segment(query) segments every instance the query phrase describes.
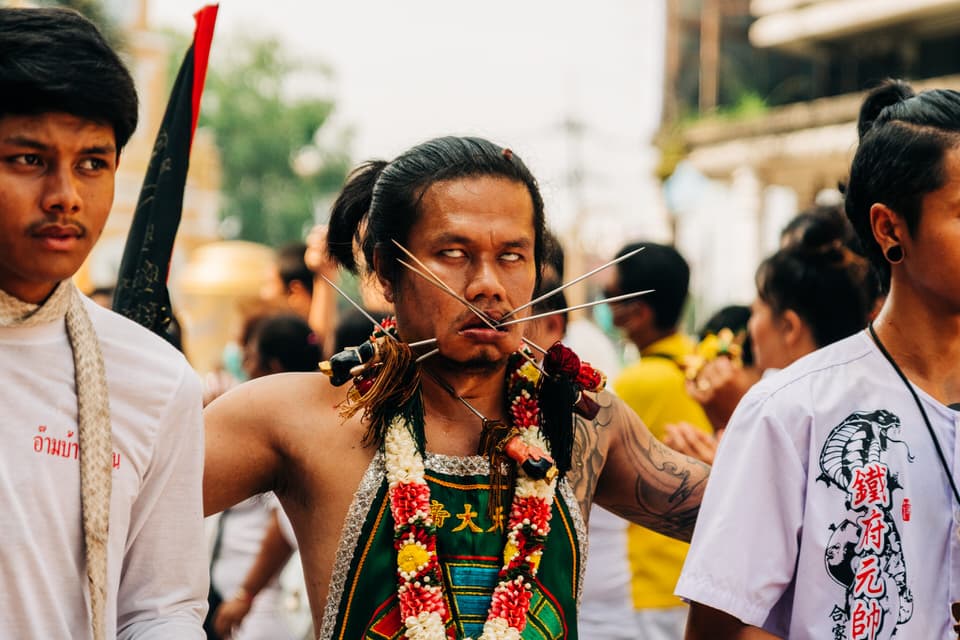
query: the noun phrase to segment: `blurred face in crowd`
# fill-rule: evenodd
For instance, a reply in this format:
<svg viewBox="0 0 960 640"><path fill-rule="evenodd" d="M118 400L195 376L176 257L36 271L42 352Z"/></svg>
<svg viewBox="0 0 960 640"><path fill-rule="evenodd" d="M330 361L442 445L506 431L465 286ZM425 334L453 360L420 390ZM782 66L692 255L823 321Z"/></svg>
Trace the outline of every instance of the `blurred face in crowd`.
<svg viewBox="0 0 960 640"><path fill-rule="evenodd" d="M283 300L286 292L285 287L280 275L279 271L276 266L272 264L266 268L262 285L260 291L260 297L264 302L275 303Z"/></svg>
<svg viewBox="0 0 960 640"><path fill-rule="evenodd" d="M748 330L750 334L755 364L762 371L769 368L776 369L783 368L791 362L788 352L783 319L777 315L769 304L757 297L751 306L751 314L748 324Z"/></svg>

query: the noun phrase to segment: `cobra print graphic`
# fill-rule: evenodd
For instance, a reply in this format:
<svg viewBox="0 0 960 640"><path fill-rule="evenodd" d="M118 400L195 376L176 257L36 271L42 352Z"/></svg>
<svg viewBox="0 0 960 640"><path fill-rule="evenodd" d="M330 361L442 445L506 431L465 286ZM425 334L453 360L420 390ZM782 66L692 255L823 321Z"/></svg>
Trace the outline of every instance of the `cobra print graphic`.
<svg viewBox="0 0 960 640"><path fill-rule="evenodd" d="M845 589L845 599L832 610L834 640L887 640L894 637L899 626L909 621L913 613L913 597L908 585L900 534L892 514L894 492L901 489L897 474L888 467L886 454L891 444L906 445L895 437L900 433L900 419L886 409L870 412L854 412L831 431L821 451L819 480L843 492L847 511L845 519L830 526L831 534L825 553L825 568L831 578ZM913 460L908 451L907 461Z"/></svg>

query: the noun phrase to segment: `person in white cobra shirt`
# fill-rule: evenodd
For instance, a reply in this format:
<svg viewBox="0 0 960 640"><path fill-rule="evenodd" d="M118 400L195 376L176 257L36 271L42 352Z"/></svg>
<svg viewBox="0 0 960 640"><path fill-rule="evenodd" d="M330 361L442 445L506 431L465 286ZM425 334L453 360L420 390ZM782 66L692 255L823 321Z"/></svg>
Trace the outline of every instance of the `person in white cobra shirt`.
<svg viewBox="0 0 960 640"><path fill-rule="evenodd" d="M594 504L590 509L588 550L579 617L579 632L582 637L594 640L633 640L638 637L635 625L630 589L631 574L627 556L627 533L628 521ZM613 345L600 328L587 319L569 321L567 312L536 320L528 325L527 336L535 343L547 348L557 341L561 341L610 378L616 378L620 369L619 358ZM563 263L563 252L558 240L548 234L545 275L534 297L555 289L560 285L559 273ZM562 291L533 306L534 314L568 307L567 300Z"/></svg>
<svg viewBox="0 0 960 640"><path fill-rule="evenodd" d="M889 294L878 316L868 329L810 354L754 386L737 409L720 446L677 594L692 600L687 639L788 637L792 640L846 638L918 640L956 638L951 608L960 598L960 539L956 535L960 498L956 489L960 380L956 364L960 351L960 231L956 209L960 196L960 93L935 89L916 95L906 84L889 80L867 96L860 113L860 144L853 161L846 192L846 212Z"/></svg>
<svg viewBox="0 0 960 640"><path fill-rule="evenodd" d="M5 444L0 452L0 503L3 514L0 559L0 638L200 639L207 584L204 555L202 505L203 441L200 382L181 354L157 335L81 295L71 280L103 231L111 207L120 152L137 125L137 95L129 72L92 23L73 10L4 8L0 10L0 374L0 430Z"/></svg>

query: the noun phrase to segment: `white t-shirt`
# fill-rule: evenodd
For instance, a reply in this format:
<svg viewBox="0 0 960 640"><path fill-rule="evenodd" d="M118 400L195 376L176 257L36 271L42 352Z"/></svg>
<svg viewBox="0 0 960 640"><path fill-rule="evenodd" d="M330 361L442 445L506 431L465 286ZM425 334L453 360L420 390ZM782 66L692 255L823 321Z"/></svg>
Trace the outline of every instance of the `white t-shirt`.
<svg viewBox="0 0 960 640"><path fill-rule="evenodd" d="M904 384L864 331L811 354L757 384L744 398L732 418L720 446L681 579L676 594L730 614L744 622L794 640L877 639L944 640L953 637L949 605L960 598L960 539L956 536L960 514L943 467L916 404ZM957 425L960 415L916 388L955 478L960 452Z"/></svg>
<svg viewBox="0 0 960 640"><path fill-rule="evenodd" d="M218 553L212 567L212 584L224 598L230 598L240 587L260 552L266 530L273 512L277 513L283 530L286 517L272 492L254 496L236 505L220 515L223 525ZM250 611L234 634L234 640L280 640L292 637L281 614L283 605L283 595L278 576L275 576L259 591L253 600Z"/></svg>
<svg viewBox="0 0 960 640"><path fill-rule="evenodd" d="M108 553L106 632L108 637L164 640L205 638L200 625L205 614L208 573L203 534L202 499L203 442L200 382L182 356L161 339L127 319L83 299L99 338L109 390L114 458ZM91 634L81 515L76 400L73 359L63 320L27 328L0 328L0 408L0 506L0 638L34 639L69 638L86 640Z"/></svg>

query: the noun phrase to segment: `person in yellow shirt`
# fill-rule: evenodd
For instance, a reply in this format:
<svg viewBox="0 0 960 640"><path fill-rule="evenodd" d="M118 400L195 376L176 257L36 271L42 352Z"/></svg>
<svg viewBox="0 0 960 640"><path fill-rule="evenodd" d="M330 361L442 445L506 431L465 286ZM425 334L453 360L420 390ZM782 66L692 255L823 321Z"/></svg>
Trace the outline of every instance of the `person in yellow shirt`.
<svg viewBox="0 0 960 640"><path fill-rule="evenodd" d="M710 423L701 406L687 394L682 363L685 356L693 353L695 341L677 331L681 314L687 295L690 271L685 260L673 247L645 242L626 245L616 256L622 256L643 245L643 251L617 264L605 294L612 296L653 288L650 294L612 305L614 323L640 351L639 361L623 369L612 385L615 391L643 420L657 439L663 441L666 424L684 421L706 432L711 432ZM687 608L673 593L689 545L631 524L628 531L628 554L632 575L632 594L639 637L648 640L679 640L683 637Z"/></svg>

